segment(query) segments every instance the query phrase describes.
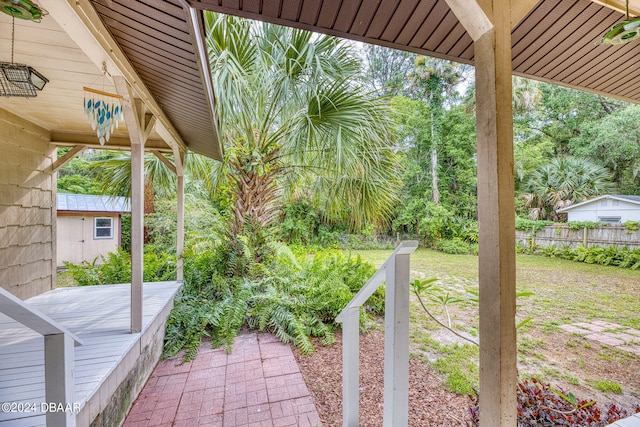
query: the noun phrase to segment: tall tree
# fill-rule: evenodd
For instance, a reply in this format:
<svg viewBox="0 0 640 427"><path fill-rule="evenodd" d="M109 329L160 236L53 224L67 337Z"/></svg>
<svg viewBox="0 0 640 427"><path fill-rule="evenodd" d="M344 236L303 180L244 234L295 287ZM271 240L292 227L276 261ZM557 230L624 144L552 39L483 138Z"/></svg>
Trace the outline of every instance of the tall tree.
<svg viewBox="0 0 640 427"><path fill-rule="evenodd" d="M640 194L640 107L636 105L630 105L625 108L619 109L599 120L582 123L580 130L580 135L570 141L570 151L577 156L585 156L597 160L607 167L613 175L613 179L617 184L620 191L626 194Z"/></svg>
<svg viewBox="0 0 640 427"><path fill-rule="evenodd" d="M415 67L409 74L408 78L417 94L425 99L429 108L430 116L430 147L429 151L431 168L430 172L431 178L431 201L437 205L440 201L440 194L438 178L438 147L441 143L441 120L446 107L445 98L456 94L456 86L462 79L461 70L459 64L444 60L421 56L416 59Z"/></svg>
<svg viewBox="0 0 640 427"><path fill-rule="evenodd" d="M408 84L407 76L414 66L417 55L409 52L389 48L370 44L365 44L363 47L365 55L366 65L366 72L365 77L368 84L372 89L394 96L403 94L407 94Z"/></svg>
<svg viewBox="0 0 640 427"><path fill-rule="evenodd" d="M232 200L229 236L232 240L271 226L279 213L284 194L288 189L302 182L315 194L322 194L325 211L335 215L347 213L354 225L387 220L396 200L398 164L392 147L393 138L387 100L367 91L362 87L361 64L351 46L332 37L215 14L206 14L207 42L216 97L216 119L219 134L225 148L225 160L214 171L213 181L228 187Z"/></svg>
<svg viewBox="0 0 640 427"><path fill-rule="evenodd" d="M531 122L531 128L537 131L538 135L551 140L555 148L554 155L570 155L571 151L569 147L571 140L580 136L582 123L597 121L610 114L622 107L624 103L598 95L592 94L550 84L540 84L542 95L536 114L536 120Z"/></svg>

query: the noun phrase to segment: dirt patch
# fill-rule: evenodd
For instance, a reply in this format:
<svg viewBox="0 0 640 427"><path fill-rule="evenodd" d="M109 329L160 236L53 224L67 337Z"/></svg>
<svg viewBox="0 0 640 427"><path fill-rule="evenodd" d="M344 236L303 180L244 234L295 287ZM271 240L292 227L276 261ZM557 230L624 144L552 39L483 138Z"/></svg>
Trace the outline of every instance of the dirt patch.
<svg viewBox="0 0 640 427"><path fill-rule="evenodd" d="M615 348L581 336L561 331L557 331L544 334L537 331L529 334L530 338L537 344L534 349L524 350L525 356L520 358L519 369L520 374L540 375L542 379L573 393L577 396L588 400L595 399L601 407L613 403L633 413L636 405L640 404L640 360L635 354ZM606 381L621 386L619 391L599 391L597 381ZM519 355L523 356L522 349Z"/></svg>
<svg viewBox="0 0 640 427"><path fill-rule="evenodd" d="M409 381L409 426L432 427L462 426L468 418L467 412L468 402L467 398L446 391L439 376L428 365L417 359L411 359ZM310 355L302 355L294 347L294 353L324 426L329 427L342 427L342 352L341 337L338 333L336 343L328 348L318 344L315 352ZM373 330L360 336L360 427L378 427L383 425L383 360L384 336L381 330Z"/></svg>

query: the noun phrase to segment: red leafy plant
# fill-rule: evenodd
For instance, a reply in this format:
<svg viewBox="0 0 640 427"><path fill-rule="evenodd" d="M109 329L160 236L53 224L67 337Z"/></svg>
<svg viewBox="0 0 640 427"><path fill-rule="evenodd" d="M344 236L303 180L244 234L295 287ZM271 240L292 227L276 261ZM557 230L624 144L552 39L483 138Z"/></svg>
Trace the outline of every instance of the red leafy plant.
<svg viewBox="0 0 640 427"><path fill-rule="evenodd" d="M561 388L553 388L550 384L542 382L535 378L529 378L518 383L517 399L518 427L525 427L532 426L541 427L547 426L594 427L605 426L629 415L627 411L613 404L601 409L594 400L589 401L577 398L571 393L565 393ZM479 404L478 393L475 389L473 394L469 395L470 402L469 411L471 421L467 422L467 426L475 427L479 425ZM640 413L640 405L636 405L635 411Z"/></svg>

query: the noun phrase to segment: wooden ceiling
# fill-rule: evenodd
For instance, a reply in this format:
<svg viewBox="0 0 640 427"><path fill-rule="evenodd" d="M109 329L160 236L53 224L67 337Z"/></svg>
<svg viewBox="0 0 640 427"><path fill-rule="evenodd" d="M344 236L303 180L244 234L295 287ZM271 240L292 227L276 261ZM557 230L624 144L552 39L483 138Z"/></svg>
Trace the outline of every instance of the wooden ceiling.
<svg viewBox="0 0 640 427"><path fill-rule="evenodd" d="M211 97L206 78L208 71L198 56L202 47L200 22L189 8L227 13L311 30L471 64L475 61L473 42L444 0L66 0L71 4L87 4L113 39L158 104L189 148L216 158L222 158L212 117ZM640 40L620 46L606 46L598 43L604 33L625 17L620 11L588 0L542 0L512 29L512 48L513 70L515 74L607 95L640 103ZM16 22L16 62L28 63L49 78L50 82L36 99L0 99L0 106L40 125L62 140L77 141L75 134L91 134L82 111L82 86L97 81L101 72L82 53L74 42L51 17L45 17L41 23ZM10 31L0 31L0 53L4 59L10 56ZM8 30L11 18L0 13L0 28ZM123 128L119 140L124 141L126 136ZM640 8L631 0L632 11ZM619 0L600 0L607 4Z"/></svg>
<svg viewBox="0 0 640 427"><path fill-rule="evenodd" d="M587 0L542 0L512 31L512 52L514 74L586 90L636 102L640 101L640 73L636 70L640 59L640 41L620 46L606 46L598 43L602 36L615 24L625 19L623 13ZM236 15L302 28L471 64L474 60L474 47L471 39L444 0L185 0L191 7Z"/></svg>
<svg viewBox="0 0 640 427"><path fill-rule="evenodd" d="M181 4L179 0L90 0L101 20L151 93L189 148L196 152L220 159L222 155L213 123L212 109L202 77L199 60L197 54L196 31L191 31L189 13Z"/></svg>

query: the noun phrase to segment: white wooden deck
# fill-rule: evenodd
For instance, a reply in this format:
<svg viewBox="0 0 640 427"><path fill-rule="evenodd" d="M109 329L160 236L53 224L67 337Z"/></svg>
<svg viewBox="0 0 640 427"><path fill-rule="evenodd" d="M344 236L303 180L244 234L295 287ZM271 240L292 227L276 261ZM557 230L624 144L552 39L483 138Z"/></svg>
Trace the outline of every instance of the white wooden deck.
<svg viewBox="0 0 640 427"><path fill-rule="evenodd" d="M81 408L77 426L84 426L103 409L105 403L134 365L141 351L164 323L173 305L173 300L181 285L177 282L144 283L143 293L143 329L141 333L129 334L130 312L130 284L85 287L61 288L30 298L27 302L65 327L84 341L84 345L75 347L75 378L74 401ZM29 409L35 408L36 412L6 412L6 404L0 410L0 427L26 427L45 426L45 417L40 407L44 401L44 338L38 334L0 313L0 402L14 402L20 406L9 409L22 409L23 404L29 404Z"/></svg>

